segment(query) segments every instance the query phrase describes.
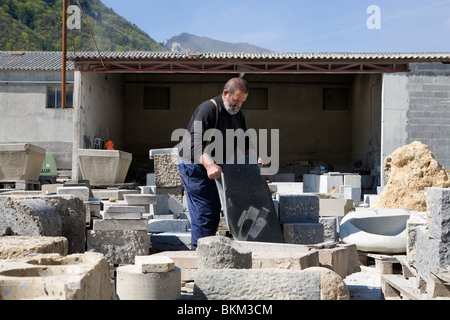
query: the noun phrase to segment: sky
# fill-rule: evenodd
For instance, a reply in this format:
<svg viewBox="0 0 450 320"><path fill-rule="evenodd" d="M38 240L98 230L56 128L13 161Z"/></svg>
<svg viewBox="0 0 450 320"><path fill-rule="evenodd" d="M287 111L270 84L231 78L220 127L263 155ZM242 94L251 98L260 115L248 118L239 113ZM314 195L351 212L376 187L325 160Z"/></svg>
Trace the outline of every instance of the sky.
<svg viewBox="0 0 450 320"><path fill-rule="evenodd" d="M236 43L241 42L253 44L276 52L450 52L450 0L271 0L227 0L101 0L104 5L112 9L147 33L151 38L160 43L184 32L223 41Z"/></svg>

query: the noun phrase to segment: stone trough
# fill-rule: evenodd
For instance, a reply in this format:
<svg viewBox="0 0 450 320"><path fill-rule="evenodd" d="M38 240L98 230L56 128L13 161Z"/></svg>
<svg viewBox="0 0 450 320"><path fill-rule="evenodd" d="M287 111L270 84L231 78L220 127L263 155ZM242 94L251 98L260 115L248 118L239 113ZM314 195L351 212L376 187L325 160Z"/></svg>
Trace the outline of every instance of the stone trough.
<svg viewBox="0 0 450 320"><path fill-rule="evenodd" d="M107 185L124 183L126 176L132 160L132 154L123 151L115 150L80 149L79 148L78 154L81 172L84 180L89 180L91 185Z"/></svg>
<svg viewBox="0 0 450 320"><path fill-rule="evenodd" d="M37 146L25 143L20 143L16 144L0 144L0 181L38 181L45 156L46 150Z"/></svg>

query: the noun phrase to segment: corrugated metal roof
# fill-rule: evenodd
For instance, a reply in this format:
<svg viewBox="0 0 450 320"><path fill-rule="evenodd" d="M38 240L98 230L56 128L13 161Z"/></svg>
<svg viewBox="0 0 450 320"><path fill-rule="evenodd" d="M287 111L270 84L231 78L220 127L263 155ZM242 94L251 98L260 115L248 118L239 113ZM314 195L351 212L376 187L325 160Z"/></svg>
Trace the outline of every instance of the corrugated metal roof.
<svg viewBox="0 0 450 320"><path fill-rule="evenodd" d="M62 70L62 52L48 52L36 51L31 52L9 51L0 51L0 70L20 70L25 71L32 70L51 71L55 71ZM74 70L74 64L72 61L68 61L66 67L67 70Z"/></svg>
<svg viewBox="0 0 450 320"><path fill-rule="evenodd" d="M312 60L341 60L356 59L379 60L389 60L393 59L410 60L439 59L445 60L450 59L450 52L431 53L342 53L336 52L314 53L304 53L260 52L250 53L252 52L218 52L196 53L160 52L102 52L101 54L103 59L195 59L235 59L258 60L287 60L291 59ZM71 55L72 58L79 59L87 59L98 58L98 52L79 52L75 55Z"/></svg>
<svg viewBox="0 0 450 320"><path fill-rule="evenodd" d="M162 52L140 51L134 51L130 52L101 52L102 58L106 60L156 60L160 59L167 60L207 60L212 59L229 60L252 60L256 61L260 60L264 61L271 60L308 60L312 61L317 60L400 60L421 61L425 60L442 61L450 61L450 52L426 53L345 53L334 52L314 53L292 53L270 52L263 53L257 52L253 53L249 52L219 52L197 53ZM43 70L54 71L61 70L62 64L62 52L57 52L31 51L25 52L0 51L0 70ZM73 61L99 59L98 53L94 51L92 52L77 52L76 54L68 52L67 70L73 70L75 65Z"/></svg>

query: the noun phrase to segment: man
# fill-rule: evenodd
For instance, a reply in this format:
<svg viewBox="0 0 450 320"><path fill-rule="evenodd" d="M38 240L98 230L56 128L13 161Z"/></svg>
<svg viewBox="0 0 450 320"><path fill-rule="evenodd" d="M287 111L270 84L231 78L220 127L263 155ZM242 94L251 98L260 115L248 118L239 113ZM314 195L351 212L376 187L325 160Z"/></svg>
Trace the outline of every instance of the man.
<svg viewBox="0 0 450 320"><path fill-rule="evenodd" d="M204 138L206 130L213 129L219 130L223 138L223 150L214 150L218 152L222 151L224 159L227 155L226 140L226 130L230 129L247 131L244 115L241 110L243 104L248 97L249 89L247 82L240 78L232 78L226 83L222 94L208 101L203 102L195 111L187 128L188 134L184 136L179 149L180 162L178 166L181 177L183 181L191 220L191 235L193 248L196 249L198 239L214 235L217 231L220 219L221 204L215 180L220 178L222 170L220 164L213 161L214 156L208 153L207 144L208 137Z"/></svg>

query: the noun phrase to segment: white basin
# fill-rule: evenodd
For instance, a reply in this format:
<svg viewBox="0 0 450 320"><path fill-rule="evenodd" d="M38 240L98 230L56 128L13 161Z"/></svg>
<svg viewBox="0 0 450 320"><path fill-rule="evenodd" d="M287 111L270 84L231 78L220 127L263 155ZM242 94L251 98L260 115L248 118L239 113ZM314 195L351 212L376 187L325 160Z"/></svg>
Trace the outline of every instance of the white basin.
<svg viewBox="0 0 450 320"><path fill-rule="evenodd" d="M358 208L358 210L350 213L345 216L341 222L340 227L340 237L343 242L349 244L356 244L358 251L378 253L405 253L407 244L407 221L410 217L410 213L408 209L366 209Z"/></svg>

